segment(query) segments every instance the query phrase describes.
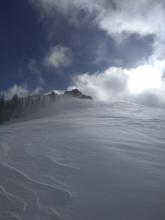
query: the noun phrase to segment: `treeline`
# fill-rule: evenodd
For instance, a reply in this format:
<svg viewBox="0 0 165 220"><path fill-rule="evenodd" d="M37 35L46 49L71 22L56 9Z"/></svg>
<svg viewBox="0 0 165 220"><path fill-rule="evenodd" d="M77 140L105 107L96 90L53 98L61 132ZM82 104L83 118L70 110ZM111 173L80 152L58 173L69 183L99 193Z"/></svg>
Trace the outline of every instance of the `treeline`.
<svg viewBox="0 0 165 220"><path fill-rule="evenodd" d="M52 92L46 95L34 95L22 98L18 97L18 95L16 94L9 100L5 100L4 95L0 95L0 124L11 119L14 119L26 116L27 114L35 112L40 109L44 107L49 105L51 103L56 101L61 95L60 95L59 95L53 91ZM87 99L92 100L92 98L91 96L87 96L83 94L77 89L73 89L73 90L63 92L65 93L61 96L70 96L76 98L83 99Z"/></svg>
<svg viewBox="0 0 165 220"><path fill-rule="evenodd" d="M1 95L0 98L0 124L11 119L13 119L23 117L28 113L30 112L34 112L45 106L51 102L49 101L54 101L56 100L58 95L54 92L53 92L48 95L35 95L22 98L19 98L17 94L16 94L9 100L5 100L4 95Z"/></svg>

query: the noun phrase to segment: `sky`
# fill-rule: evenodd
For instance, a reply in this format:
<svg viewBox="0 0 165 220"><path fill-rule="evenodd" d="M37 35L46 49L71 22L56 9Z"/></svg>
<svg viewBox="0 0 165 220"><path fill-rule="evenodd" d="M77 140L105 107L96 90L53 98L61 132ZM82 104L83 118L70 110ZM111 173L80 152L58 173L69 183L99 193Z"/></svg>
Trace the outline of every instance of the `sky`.
<svg viewBox="0 0 165 220"><path fill-rule="evenodd" d="M165 46L165 4L163 0L140 0L136 1L128 0L63 0L1 0L0 13L0 90L10 97L15 93L21 96L48 91L53 89L60 90L77 87L83 92L88 94L99 100L123 99L134 100L143 104L164 106L164 100L163 96L164 92Z"/></svg>

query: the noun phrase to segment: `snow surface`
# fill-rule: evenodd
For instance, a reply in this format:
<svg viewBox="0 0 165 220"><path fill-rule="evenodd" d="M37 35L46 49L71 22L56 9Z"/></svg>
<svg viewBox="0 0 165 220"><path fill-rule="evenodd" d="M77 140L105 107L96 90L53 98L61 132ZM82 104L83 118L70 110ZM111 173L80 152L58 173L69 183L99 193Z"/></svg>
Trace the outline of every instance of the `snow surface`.
<svg viewBox="0 0 165 220"><path fill-rule="evenodd" d="M19 122L4 125L0 127L0 220L14 220L18 219L29 220L51 220L55 219L74 220L165 220L165 110L146 107L124 102L105 103L73 99L59 103L44 110L37 114L34 114Z"/></svg>

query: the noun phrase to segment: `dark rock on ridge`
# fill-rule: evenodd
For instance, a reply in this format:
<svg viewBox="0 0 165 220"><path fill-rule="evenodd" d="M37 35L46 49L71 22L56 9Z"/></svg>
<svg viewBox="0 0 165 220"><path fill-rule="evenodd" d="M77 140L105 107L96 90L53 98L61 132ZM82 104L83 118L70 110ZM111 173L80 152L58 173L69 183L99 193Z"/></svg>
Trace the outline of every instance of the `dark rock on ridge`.
<svg viewBox="0 0 165 220"><path fill-rule="evenodd" d="M79 98L84 99L88 99L92 100L92 97L90 96L85 95L81 93L78 89L72 89L74 90L66 91L65 91L64 95L67 95Z"/></svg>

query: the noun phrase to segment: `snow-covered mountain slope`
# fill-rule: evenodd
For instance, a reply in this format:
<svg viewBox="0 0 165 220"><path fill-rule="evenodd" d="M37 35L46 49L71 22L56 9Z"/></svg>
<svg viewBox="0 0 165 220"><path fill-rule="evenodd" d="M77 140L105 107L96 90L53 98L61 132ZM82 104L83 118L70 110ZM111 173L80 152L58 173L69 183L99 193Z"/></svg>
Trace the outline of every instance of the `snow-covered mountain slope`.
<svg viewBox="0 0 165 220"><path fill-rule="evenodd" d="M165 110L157 109L137 105L129 103L116 102L108 104L91 101L72 99L46 109L36 115L28 116L33 119L5 125L0 127L0 220L14 220L18 219L29 220L50 220L54 219L75 220L165 220L165 214Z"/></svg>

